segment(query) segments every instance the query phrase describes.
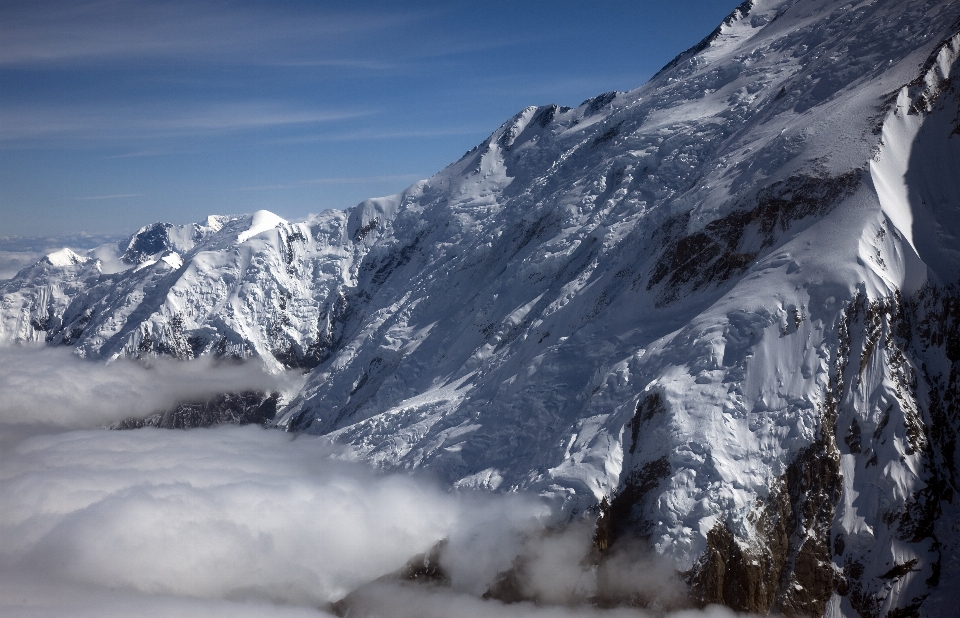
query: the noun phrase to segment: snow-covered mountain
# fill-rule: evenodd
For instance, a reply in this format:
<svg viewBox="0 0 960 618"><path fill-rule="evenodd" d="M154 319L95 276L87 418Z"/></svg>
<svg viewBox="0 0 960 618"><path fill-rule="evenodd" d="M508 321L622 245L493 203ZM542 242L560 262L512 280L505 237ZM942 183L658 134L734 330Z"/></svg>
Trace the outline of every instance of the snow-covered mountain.
<svg viewBox="0 0 960 618"><path fill-rule="evenodd" d="M266 211L186 226L159 223L143 228L124 245L83 254L66 249L48 256L0 287L0 340L67 345L90 360L163 354L185 359L207 354L260 359L269 370L296 367L309 372L305 386L279 411L278 427L331 435L358 457L386 467L430 468L455 487L534 490L551 497L571 516L599 512L597 543L602 549L637 534L686 573L696 599L752 611L836 616L949 615L955 606L960 570L957 433L960 428L960 108L960 1L747 0L707 38L633 92L602 94L574 108L547 106L524 109L456 163L401 193L291 224Z"/></svg>

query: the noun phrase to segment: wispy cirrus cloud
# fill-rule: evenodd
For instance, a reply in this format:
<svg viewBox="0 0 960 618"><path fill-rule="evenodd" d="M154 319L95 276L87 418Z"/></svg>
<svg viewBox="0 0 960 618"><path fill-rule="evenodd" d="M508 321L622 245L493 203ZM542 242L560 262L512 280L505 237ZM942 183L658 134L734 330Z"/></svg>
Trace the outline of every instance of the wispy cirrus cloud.
<svg viewBox="0 0 960 618"><path fill-rule="evenodd" d="M192 104L183 100L164 103L134 103L126 105L113 105L106 103L94 106L29 106L25 105L0 107L0 115L4 120L0 125L0 144L50 138L58 140L78 139L103 141L226 134L298 125L302 126L341 121L371 115L371 110L339 110L307 109L283 103L255 101Z"/></svg>
<svg viewBox="0 0 960 618"><path fill-rule="evenodd" d="M403 174L399 175L368 176L364 177L333 177L305 179L289 183L238 187L235 191L256 191L279 190L319 185L364 184L403 182L413 182L422 178L417 174Z"/></svg>
<svg viewBox="0 0 960 618"><path fill-rule="evenodd" d="M281 60L259 63L277 67L292 67L301 68L322 67L356 69L365 69L373 71L383 71L396 69L399 63L376 60L344 59L307 59L305 60Z"/></svg>
<svg viewBox="0 0 960 618"><path fill-rule="evenodd" d="M408 10L334 11L321 6L304 6L291 3L276 3L269 6L252 3L223 3L204 1L81 0L76 2L40 1L6 2L0 10L0 66L141 61L145 59L192 59L199 62L268 63L300 60L356 63L352 67L363 68L365 59L344 59L336 45L356 37L398 27L421 18L421 12Z"/></svg>
<svg viewBox="0 0 960 618"><path fill-rule="evenodd" d="M487 136L491 132L490 127L478 126L472 127L468 126L462 127L405 129L366 128L349 132L317 134L309 134L269 140L269 143L278 144L296 144L318 142L325 142L377 140L418 138L430 138L469 135Z"/></svg>
<svg viewBox="0 0 960 618"><path fill-rule="evenodd" d="M122 65L147 61L221 65L226 64L307 68L319 67L381 72L402 67L415 70L427 60L512 47L562 36L566 33L480 34L449 33L435 24L457 17L450 6L398 6L388 3L366 3L343 10L318 3L275 2L268 5L256 3L222 3L204 0L80 0L72 2L57 0L20 0L0 5L0 67L29 67ZM426 29L431 36L421 36Z"/></svg>
<svg viewBox="0 0 960 618"><path fill-rule="evenodd" d="M79 196L74 199L85 201L108 200L119 199L124 199L138 197L140 197L144 194L136 193L121 193L119 194L114 194L90 196Z"/></svg>

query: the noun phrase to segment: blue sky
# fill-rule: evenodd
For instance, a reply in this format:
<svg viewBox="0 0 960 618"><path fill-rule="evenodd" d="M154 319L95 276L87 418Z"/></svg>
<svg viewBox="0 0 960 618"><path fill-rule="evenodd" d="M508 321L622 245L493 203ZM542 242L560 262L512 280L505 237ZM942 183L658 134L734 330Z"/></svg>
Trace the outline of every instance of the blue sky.
<svg viewBox="0 0 960 618"><path fill-rule="evenodd" d="M637 88L671 58L707 35L739 0L492 2L177 1L93 0L0 2L0 236L128 232L156 220L185 223L213 214L243 213L265 208L294 220L329 207L346 208L365 198L393 193L453 162L523 107L551 103L574 106L596 93Z"/></svg>

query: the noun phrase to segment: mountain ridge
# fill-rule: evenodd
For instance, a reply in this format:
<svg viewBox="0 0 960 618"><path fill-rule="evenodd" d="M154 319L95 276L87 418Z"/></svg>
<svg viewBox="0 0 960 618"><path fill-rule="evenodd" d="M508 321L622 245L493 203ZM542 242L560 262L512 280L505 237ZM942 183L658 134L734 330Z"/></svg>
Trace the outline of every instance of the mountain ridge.
<svg viewBox="0 0 960 618"><path fill-rule="evenodd" d="M539 491L572 518L610 500L601 516L604 544L637 533L689 575L695 596L745 611L877 617L891 611L946 611L953 594L939 583L960 576L960 564L945 558L960 542L948 524L959 520L947 491L957 489L955 432L960 424L956 331L958 204L949 170L960 158L956 148L958 13L956 2L755 1L742 4L710 35L633 92L600 94L575 108L528 106L448 168L400 193L291 224L267 212L208 220L205 226L145 226L113 257L131 267L113 272L94 257L37 264L0 286L0 340L68 345L87 358L212 355L259 359L272 371L293 367L309 371L306 384L277 413L279 428L330 435L358 457L384 467L429 468L454 487Z"/></svg>

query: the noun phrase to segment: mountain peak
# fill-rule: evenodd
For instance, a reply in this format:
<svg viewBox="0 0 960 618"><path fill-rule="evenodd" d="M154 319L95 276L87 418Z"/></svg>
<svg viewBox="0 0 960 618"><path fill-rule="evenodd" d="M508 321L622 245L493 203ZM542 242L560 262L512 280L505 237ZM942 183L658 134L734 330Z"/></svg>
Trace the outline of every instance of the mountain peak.
<svg viewBox="0 0 960 618"><path fill-rule="evenodd" d="M44 256L45 260L51 265L59 267L68 267L87 262L90 258L79 255L67 247Z"/></svg>
<svg viewBox="0 0 960 618"><path fill-rule="evenodd" d="M250 217L250 224L248 228L239 234L237 238L237 243L242 243L251 238L267 230L275 228L280 225L289 224L286 220L267 210L258 210Z"/></svg>
<svg viewBox="0 0 960 618"><path fill-rule="evenodd" d="M460 160L403 192L291 223L267 211L192 227L158 223L139 230L127 247L130 262L162 264L107 276L65 268L34 269L4 284L0 337L71 346L86 357L208 356L255 360L273 372L293 367L306 372L305 384L278 411L281 429L327 435L356 457L386 468L428 468L451 486L537 491L570 518L599 513L597 538L602 550L638 536L691 577L695 599L757 613L862 616L950 607L955 592L938 583L960 579L960 565L942 558L960 552L957 511L943 496L960 489L955 439L960 427L960 342L958 142L957 3L945 0L852 2L759 0L742 4L710 37L636 91L604 93L573 108L526 107Z"/></svg>

